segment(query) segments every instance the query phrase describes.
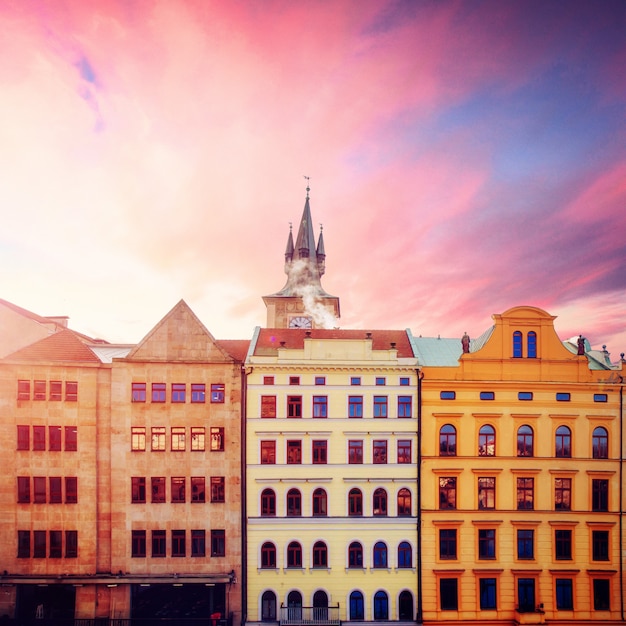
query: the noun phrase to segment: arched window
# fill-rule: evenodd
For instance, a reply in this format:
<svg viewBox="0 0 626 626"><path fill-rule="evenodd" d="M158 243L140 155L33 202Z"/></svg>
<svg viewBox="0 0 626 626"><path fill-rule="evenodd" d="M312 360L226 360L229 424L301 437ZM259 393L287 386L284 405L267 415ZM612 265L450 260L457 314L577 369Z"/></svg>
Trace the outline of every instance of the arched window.
<svg viewBox="0 0 626 626"><path fill-rule="evenodd" d="M272 489L268 488L262 491L261 496L261 516L266 517L272 517L276 515L276 498L275 493Z"/></svg>
<svg viewBox="0 0 626 626"><path fill-rule="evenodd" d="M406 488L403 488L399 490L397 497L397 515L400 517L411 516L412 512L411 494L410 490Z"/></svg>
<svg viewBox="0 0 626 626"><path fill-rule="evenodd" d="M313 600L313 622L318 623L322 622L323 623L328 621L328 597L325 591L319 590L314 593Z"/></svg>
<svg viewBox="0 0 626 626"><path fill-rule="evenodd" d="M555 456L562 458L571 458L571 432L570 428L564 425L562 425L557 428L555 435Z"/></svg>
<svg viewBox="0 0 626 626"><path fill-rule="evenodd" d="M456 429L451 424L443 425L440 430L439 453L440 456L456 456Z"/></svg>
<svg viewBox="0 0 626 626"><path fill-rule="evenodd" d="M288 607L288 620L293 623L294 622L301 622L302 618L302 597L299 591L290 591L287 597Z"/></svg>
<svg viewBox="0 0 626 626"><path fill-rule="evenodd" d="M412 549L410 543L404 541L399 544L398 549L398 557L397 564L398 568L412 568Z"/></svg>
<svg viewBox="0 0 626 626"><path fill-rule="evenodd" d="M313 549L313 567L324 568L328 566L328 553L326 544L322 541L319 541L314 544Z"/></svg>
<svg viewBox="0 0 626 626"><path fill-rule="evenodd" d="M349 601L349 619L352 621L364 621L364 598L362 593L358 591L354 591L350 594Z"/></svg>
<svg viewBox="0 0 626 626"><path fill-rule="evenodd" d="M274 544L270 542L265 542L261 548L261 568L268 569L276 569L276 549Z"/></svg>
<svg viewBox="0 0 626 626"><path fill-rule="evenodd" d="M592 453L593 458L598 459L604 459L608 458L608 431L603 427L596 427L593 432Z"/></svg>
<svg viewBox="0 0 626 626"><path fill-rule="evenodd" d="M480 456L495 456L495 450L496 436L494 427L486 424L481 427L479 431L478 454Z"/></svg>
<svg viewBox="0 0 626 626"><path fill-rule="evenodd" d="M527 425L523 425L519 427L517 434L517 457L530 457L534 456L534 436L533 429Z"/></svg>
<svg viewBox="0 0 626 626"><path fill-rule="evenodd" d="M374 596L374 620L389 620L388 611L388 597L385 591L379 590Z"/></svg>
<svg viewBox="0 0 626 626"><path fill-rule="evenodd" d="M302 550L301 545L297 542L292 542L288 544L287 555L287 567L294 568L302 568Z"/></svg>
<svg viewBox="0 0 626 626"><path fill-rule="evenodd" d="M515 331L513 334L513 358L522 358L522 343L523 339L521 331Z"/></svg>
<svg viewBox="0 0 626 626"><path fill-rule="evenodd" d="M399 617L398 615L400 621L412 621L416 618L413 614L413 597L410 591L404 589L399 596L398 606L399 612Z"/></svg>
<svg viewBox="0 0 626 626"><path fill-rule="evenodd" d="M295 488L293 488L288 491L287 496L287 516L298 517L302 515L301 494L299 490Z"/></svg>
<svg viewBox="0 0 626 626"><path fill-rule="evenodd" d="M349 545L348 556L348 568L363 568L363 552L362 545L358 542L353 542Z"/></svg>
<svg viewBox="0 0 626 626"><path fill-rule="evenodd" d="M373 568L387 568L388 559L387 558L387 547L385 543L381 541L376 543L373 550Z"/></svg>
<svg viewBox="0 0 626 626"><path fill-rule="evenodd" d="M316 488L313 493L313 516L327 516L327 495L325 490L321 488Z"/></svg>
<svg viewBox="0 0 626 626"><path fill-rule="evenodd" d="M536 332L530 331L527 336L527 358L537 358L537 337Z"/></svg>
<svg viewBox="0 0 626 626"><path fill-rule="evenodd" d="M352 488L349 493L349 516L363 516L363 498L361 490L357 488Z"/></svg>
<svg viewBox="0 0 626 626"><path fill-rule="evenodd" d="M276 598L275 594L271 591L265 591L262 596L261 603L261 617L262 621L276 621Z"/></svg>
<svg viewBox="0 0 626 626"><path fill-rule="evenodd" d="M373 498L373 516L387 516L387 492L382 488L378 488L374 491Z"/></svg>

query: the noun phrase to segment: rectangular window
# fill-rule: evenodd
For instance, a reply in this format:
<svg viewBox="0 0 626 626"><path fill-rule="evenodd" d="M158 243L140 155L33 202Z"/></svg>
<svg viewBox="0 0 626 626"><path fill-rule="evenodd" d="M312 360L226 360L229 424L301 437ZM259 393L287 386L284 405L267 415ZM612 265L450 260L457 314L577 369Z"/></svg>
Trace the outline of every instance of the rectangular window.
<svg viewBox="0 0 626 626"><path fill-rule="evenodd" d="M152 492L151 501L153 503L166 503L166 496L165 477L151 477L151 494Z"/></svg>
<svg viewBox="0 0 626 626"><path fill-rule="evenodd" d="M49 558L62 558L62 531L58 530L50 530L49 533Z"/></svg>
<svg viewBox="0 0 626 626"><path fill-rule="evenodd" d="M146 427L131 427L131 451L145 451L146 447Z"/></svg>
<svg viewBox="0 0 626 626"><path fill-rule="evenodd" d="M478 477L478 509L495 509L495 494L496 496L495 487L496 481L495 477Z"/></svg>
<svg viewBox="0 0 626 626"><path fill-rule="evenodd" d="M17 397L18 401L21 400L30 400L30 380L18 380L18 390Z"/></svg>
<svg viewBox="0 0 626 626"><path fill-rule="evenodd" d="M313 464L327 464L327 441L323 440L312 440L312 460Z"/></svg>
<svg viewBox="0 0 626 626"><path fill-rule="evenodd" d="M412 444L411 440L398 440L397 445L397 464L410 464L412 455Z"/></svg>
<svg viewBox="0 0 626 626"><path fill-rule="evenodd" d="M556 606L557 610L573 610L573 580L568 578L567 579L557 578L555 581L555 586Z"/></svg>
<svg viewBox="0 0 626 626"><path fill-rule="evenodd" d="M186 481L185 477L171 477L171 503L184 503L186 500Z"/></svg>
<svg viewBox="0 0 626 626"><path fill-rule="evenodd" d="M497 585L496 578L479 578L479 585L480 607L481 610L493 610L497 609Z"/></svg>
<svg viewBox="0 0 626 626"><path fill-rule="evenodd" d="M191 427L191 451L205 451L205 427Z"/></svg>
<svg viewBox="0 0 626 626"><path fill-rule="evenodd" d="M197 529L199 530L191 530L191 557L206 557L206 541L205 530Z"/></svg>
<svg viewBox="0 0 626 626"><path fill-rule="evenodd" d="M442 578L440 581L440 610L458 610L458 579L454 578Z"/></svg>
<svg viewBox="0 0 626 626"><path fill-rule="evenodd" d="M206 503L205 490L205 477L191 476L191 503Z"/></svg>
<svg viewBox="0 0 626 626"><path fill-rule="evenodd" d="M495 529L478 529L478 559L495 559L496 555L496 533Z"/></svg>
<svg viewBox="0 0 626 626"><path fill-rule="evenodd" d="M287 440L287 464L301 464L302 460L302 445L300 440Z"/></svg>
<svg viewBox="0 0 626 626"><path fill-rule="evenodd" d="M556 400L560 402L569 402L571 398L571 397L570 393L566 393L560 392L556 394Z"/></svg>
<svg viewBox="0 0 626 626"><path fill-rule="evenodd" d="M261 418L276 418L276 396L267 396L263 395L265 396L261 396Z"/></svg>
<svg viewBox="0 0 626 626"><path fill-rule="evenodd" d="M266 385L274 385L274 376L264 376L263 379L263 384Z"/></svg>
<svg viewBox="0 0 626 626"><path fill-rule="evenodd" d="M65 530L65 558L78 558L78 531L74 530Z"/></svg>
<svg viewBox="0 0 626 626"><path fill-rule="evenodd" d="M46 531L40 530L36 530L33 533L34 545L33 558L46 558Z"/></svg>
<svg viewBox="0 0 626 626"><path fill-rule="evenodd" d="M225 542L225 530L211 530L211 557L222 557L226 555Z"/></svg>
<svg viewBox="0 0 626 626"><path fill-rule="evenodd" d="M349 464L363 464L363 440L349 440L348 445L348 460Z"/></svg>
<svg viewBox="0 0 626 626"><path fill-rule="evenodd" d="M65 477L65 504L76 504L78 501L78 496L77 477Z"/></svg>
<svg viewBox="0 0 626 626"><path fill-rule="evenodd" d="M300 383L300 376L290 376L289 379L289 384L292 385L299 385Z"/></svg>
<svg viewBox="0 0 626 626"><path fill-rule="evenodd" d="M151 554L152 558L162 558L166 557L166 530L152 530L152 552Z"/></svg>
<svg viewBox="0 0 626 626"><path fill-rule="evenodd" d="M361 385L361 377L351 377L350 380L350 385L355 386Z"/></svg>
<svg viewBox="0 0 626 626"><path fill-rule="evenodd" d="M387 418L388 414L388 400L387 396L374 396L373 407L373 413L375 418Z"/></svg>
<svg viewBox="0 0 626 626"><path fill-rule="evenodd" d="M33 490L34 494L33 501L35 503L46 503L46 484L47 482L46 477L33 477Z"/></svg>
<svg viewBox="0 0 626 626"><path fill-rule="evenodd" d="M608 511L608 489L609 483L608 479L592 479L592 511Z"/></svg>
<svg viewBox="0 0 626 626"><path fill-rule="evenodd" d="M166 383L152 383L152 390L151 401L154 403L165 403L166 399Z"/></svg>
<svg viewBox="0 0 626 626"><path fill-rule="evenodd" d="M534 478L517 478L517 510L530 510L534 509Z"/></svg>
<svg viewBox="0 0 626 626"><path fill-rule="evenodd" d="M17 503L30 503L30 476L17 476L17 492L18 490L17 499Z"/></svg>
<svg viewBox="0 0 626 626"><path fill-rule="evenodd" d="M410 378L408 377L400 377L399 382L400 386L409 386L410 384Z"/></svg>
<svg viewBox="0 0 626 626"><path fill-rule="evenodd" d="M166 431L165 427L151 427L151 451L166 451Z"/></svg>
<svg viewBox="0 0 626 626"><path fill-rule="evenodd" d="M171 383L171 403L186 403L186 383Z"/></svg>
<svg viewBox="0 0 626 626"><path fill-rule="evenodd" d="M71 402L77 401L78 386L78 382L74 381L66 381L65 386L65 400ZM145 389L144 391L144 402L145 400Z"/></svg>
<svg viewBox="0 0 626 626"><path fill-rule="evenodd" d="M145 477L131 477L131 503L146 503L146 481Z"/></svg>
<svg viewBox="0 0 626 626"><path fill-rule="evenodd" d="M439 479L439 509L456 509L456 477L447 477L441 476Z"/></svg>
<svg viewBox="0 0 626 626"><path fill-rule="evenodd" d="M363 418L363 396L349 396L349 410L348 412L349 418Z"/></svg>
<svg viewBox="0 0 626 626"><path fill-rule="evenodd" d="M601 611L610 611L610 579L593 579L593 594L594 610Z"/></svg>
<svg viewBox="0 0 626 626"><path fill-rule="evenodd" d="M457 529L439 529L439 558L442 560L457 560Z"/></svg>
<svg viewBox="0 0 626 626"><path fill-rule="evenodd" d="M65 426L64 430L65 438L65 451L77 451L77 426Z"/></svg>
<svg viewBox="0 0 626 626"><path fill-rule="evenodd" d="M18 545L17 558L30 558L30 531L18 531Z"/></svg>
<svg viewBox="0 0 626 626"><path fill-rule="evenodd" d="M62 401L62 381L50 381L50 385L49 396L50 401Z"/></svg>
<svg viewBox="0 0 626 626"><path fill-rule="evenodd" d="M571 478L555 478L555 510L571 510Z"/></svg>
<svg viewBox="0 0 626 626"><path fill-rule="evenodd" d="M606 403L608 399L608 398L607 394L603 393L597 393L599 394L594 394L594 402Z"/></svg>
<svg viewBox="0 0 626 626"><path fill-rule="evenodd" d="M386 385L386 381L385 377L376 377L375 380L375 385L378 386L382 386Z"/></svg>
<svg viewBox="0 0 626 626"><path fill-rule="evenodd" d="M131 398L132 402L146 402L146 382L135 382L131 384L132 389L131 394Z"/></svg>
<svg viewBox="0 0 626 626"><path fill-rule="evenodd" d="M603 530L592 530L592 559L595 561L609 561L609 531Z"/></svg>
<svg viewBox="0 0 626 626"><path fill-rule="evenodd" d="M555 532L555 560L572 560L572 530L567 530L557 529Z"/></svg>
<svg viewBox="0 0 626 626"><path fill-rule="evenodd" d="M315 385L325 385L326 383L326 378L323 376L317 376L319 377L315 377Z"/></svg>
<svg viewBox="0 0 626 626"><path fill-rule="evenodd" d="M287 418L302 418L302 396L287 396Z"/></svg>
<svg viewBox="0 0 626 626"><path fill-rule="evenodd" d="M211 503L221 503L225 502L225 477L210 477L211 495Z"/></svg>
<svg viewBox="0 0 626 626"><path fill-rule="evenodd" d="M412 418L412 396L398 396L398 418Z"/></svg>
<svg viewBox="0 0 626 626"><path fill-rule="evenodd" d="M186 557L186 530L171 530L171 557Z"/></svg>
<svg viewBox="0 0 626 626"><path fill-rule="evenodd" d="M532 401L533 399L533 393L531 392L518 392L518 400L521 401Z"/></svg>
<svg viewBox="0 0 626 626"><path fill-rule="evenodd" d="M211 386L211 403L225 403L225 383L212 383Z"/></svg>
<svg viewBox="0 0 626 626"><path fill-rule="evenodd" d="M327 418L328 414L328 401L327 396L313 396L313 418Z"/></svg>
<svg viewBox="0 0 626 626"><path fill-rule="evenodd" d="M265 440L260 442L261 464L276 464L276 441Z"/></svg>
<svg viewBox="0 0 626 626"><path fill-rule="evenodd" d="M33 426L33 451L44 451L46 448L46 443L45 426Z"/></svg>
<svg viewBox="0 0 626 626"><path fill-rule="evenodd" d="M45 401L47 393L47 385L45 380L34 380L33 400L40 401Z"/></svg>
<svg viewBox="0 0 626 626"><path fill-rule="evenodd" d="M186 447L186 436L184 427L171 427L171 451L184 451Z"/></svg>
<svg viewBox="0 0 626 626"><path fill-rule="evenodd" d="M211 427L210 431L211 443L211 451L224 451L224 427Z"/></svg>
<svg viewBox="0 0 626 626"><path fill-rule="evenodd" d="M49 503L54 504L62 503L62 477L49 477Z"/></svg>
<svg viewBox="0 0 626 626"><path fill-rule="evenodd" d="M146 557L146 530L132 530L131 533L131 556L135 558L141 558Z"/></svg>
<svg viewBox="0 0 626 626"><path fill-rule="evenodd" d="M491 401L495 399L495 393L490 391L482 391L484 392L480 392L480 400L487 401Z"/></svg>
<svg viewBox="0 0 626 626"><path fill-rule="evenodd" d="M518 609L520 613L530 613L535 612L536 608L535 595L535 579L531 578L518 578Z"/></svg>
<svg viewBox="0 0 626 626"><path fill-rule="evenodd" d="M30 427L25 425L17 425L17 450L30 450Z"/></svg>
<svg viewBox="0 0 626 626"><path fill-rule="evenodd" d="M440 394L440 399L443 400L455 400L456 396L456 395L455 391L441 391Z"/></svg>
<svg viewBox="0 0 626 626"><path fill-rule="evenodd" d="M62 451L62 430L60 426L48 426L49 444L49 451Z"/></svg>
<svg viewBox="0 0 626 626"><path fill-rule="evenodd" d="M373 440L373 464L387 464L387 440Z"/></svg>
<svg viewBox="0 0 626 626"><path fill-rule="evenodd" d="M205 403L206 395L206 385L203 383L191 383L191 403Z"/></svg>

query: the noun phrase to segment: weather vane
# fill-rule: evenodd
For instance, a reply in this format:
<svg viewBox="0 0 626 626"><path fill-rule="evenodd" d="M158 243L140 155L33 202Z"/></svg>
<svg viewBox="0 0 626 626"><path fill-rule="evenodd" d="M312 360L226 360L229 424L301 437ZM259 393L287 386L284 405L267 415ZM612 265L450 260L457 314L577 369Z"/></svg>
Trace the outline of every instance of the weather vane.
<svg viewBox="0 0 626 626"><path fill-rule="evenodd" d="M309 197L309 193L310 189L309 184L310 177L305 175L303 176L307 181L307 188L306 186L307 196L306 195L307 199Z"/></svg>

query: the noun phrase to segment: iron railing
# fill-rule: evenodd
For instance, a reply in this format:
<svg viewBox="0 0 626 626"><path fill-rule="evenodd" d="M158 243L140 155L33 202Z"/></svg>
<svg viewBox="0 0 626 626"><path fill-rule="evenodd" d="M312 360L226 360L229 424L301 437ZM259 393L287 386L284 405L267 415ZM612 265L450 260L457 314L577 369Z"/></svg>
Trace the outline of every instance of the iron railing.
<svg viewBox="0 0 626 626"><path fill-rule="evenodd" d="M339 613L339 605L335 606L321 607L280 606L280 622L281 626L334 626L340 624Z"/></svg>

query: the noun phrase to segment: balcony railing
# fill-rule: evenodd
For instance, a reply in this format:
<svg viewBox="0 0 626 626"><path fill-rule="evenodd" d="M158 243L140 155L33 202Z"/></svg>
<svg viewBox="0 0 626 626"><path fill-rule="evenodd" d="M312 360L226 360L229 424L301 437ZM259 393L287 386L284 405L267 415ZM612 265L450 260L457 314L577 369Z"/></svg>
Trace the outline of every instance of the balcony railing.
<svg viewBox="0 0 626 626"><path fill-rule="evenodd" d="M287 607L281 606L280 611L280 622L281 626L334 626L340 624L339 613L339 605L326 607Z"/></svg>

